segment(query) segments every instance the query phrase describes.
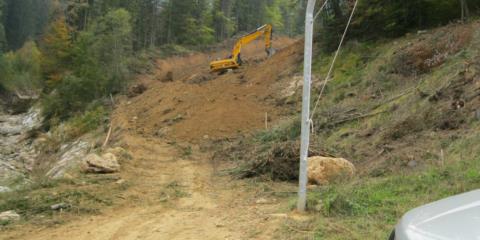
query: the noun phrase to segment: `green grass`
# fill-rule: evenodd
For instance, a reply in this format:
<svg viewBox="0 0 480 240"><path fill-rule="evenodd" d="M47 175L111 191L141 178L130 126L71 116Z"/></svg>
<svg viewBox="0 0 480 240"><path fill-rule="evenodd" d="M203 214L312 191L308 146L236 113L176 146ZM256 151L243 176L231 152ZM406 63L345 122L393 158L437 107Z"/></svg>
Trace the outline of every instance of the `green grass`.
<svg viewBox="0 0 480 240"><path fill-rule="evenodd" d="M387 239L391 231L403 214L416 207L451 196L480 188L480 145L480 136L473 134L445 142L446 146L444 160L439 156L431 156L433 163L425 168L407 171L403 170L380 177L374 177L362 175L350 182L342 182L327 186L318 187L309 191L307 205L309 213L313 218L307 226L296 226L296 222L283 224L295 226L284 226L281 236L287 236L291 239L320 239L325 240L360 239ZM296 196L290 196L290 209L294 209L296 205ZM300 229L302 233L296 232Z"/></svg>
<svg viewBox="0 0 480 240"><path fill-rule="evenodd" d="M310 209L318 214L319 223L316 230L317 234L325 239L386 239L391 230L402 215L407 211L418 206L453 195L480 188L480 158L475 158L467 161L458 162L444 167L436 167L412 174L403 173L380 178L373 178L367 177L359 179L351 183L326 187L310 192L308 204ZM324 221L330 221L352 231L350 232L342 232L330 235L335 230L329 225L325 225Z"/></svg>
<svg viewBox="0 0 480 240"><path fill-rule="evenodd" d="M104 126L108 119L108 111L102 106L94 106L92 109L88 110L83 113L72 118L68 120L65 124L67 126L65 134L68 139L75 139L81 136L86 133L90 132L99 128L99 126Z"/></svg>
<svg viewBox="0 0 480 240"><path fill-rule="evenodd" d="M165 186L160 193L159 197L159 201L165 203L172 204L177 200L183 198L187 198L191 196L191 194L185 189L186 187L181 185L180 183L176 181L172 181Z"/></svg>
<svg viewBox="0 0 480 240"><path fill-rule="evenodd" d="M53 180L43 179L31 184L21 185L16 186L15 191L0 194L0 212L12 210L20 214L23 222L27 222L39 224L58 220L63 216L84 214L94 214L99 213L101 209L112 205L116 195L124 190L122 185L114 184L114 178L110 179L100 179L93 177L84 176L74 180L63 179L59 180ZM61 210L62 216L59 215L60 211L51 209L51 206L57 204L63 204L67 207ZM0 224L5 226L10 224L10 222L5 222Z"/></svg>
<svg viewBox="0 0 480 240"><path fill-rule="evenodd" d="M478 156L480 152L478 145L480 138L476 133L479 129L479 123L471 120L466 127L468 131L461 130L437 132L430 126L431 122L420 119L417 123L421 125L418 133L407 131L401 136L390 144L406 144L405 148L412 149L411 154L423 164L415 169L395 168L378 175L381 177L373 177L375 171L370 171L369 175L361 175L353 182L334 185L313 190L309 196L309 207L317 217L318 221L314 228L315 239L386 239L400 217L409 210L418 206L453 195L480 188L480 160ZM372 127L377 127L389 132L399 115L390 115L386 118L382 116L362 121L362 125L354 123L344 125L322 136L324 140L322 144L329 146L348 158L357 161L357 165L362 164L361 160L364 155L352 152L352 148L366 148L370 151L375 151L375 147L368 149L368 145L385 144L385 139L380 136L373 136L369 140L354 135L359 129ZM417 114L421 116L425 111L435 111L426 107L429 103L424 103L420 105L407 105L412 107L405 111L406 116ZM394 152L378 170L402 160L408 151ZM414 153L415 144L421 145L421 153ZM350 130L354 134L347 137L340 137ZM418 136L415 143L408 139L414 135ZM445 152L444 160L440 155L440 151ZM427 137L432 133L434 137ZM373 155L368 153L367 158Z"/></svg>
<svg viewBox="0 0 480 240"><path fill-rule="evenodd" d="M191 146L186 146L188 147L183 147L181 148L182 152L182 157L185 158L190 158L192 156L193 152L193 150Z"/></svg>
<svg viewBox="0 0 480 240"><path fill-rule="evenodd" d="M300 136L301 128L300 121L297 117L295 119L287 121L283 123L278 125L271 129L258 132L253 138L253 141L258 144L262 144L274 142L285 141L296 139Z"/></svg>

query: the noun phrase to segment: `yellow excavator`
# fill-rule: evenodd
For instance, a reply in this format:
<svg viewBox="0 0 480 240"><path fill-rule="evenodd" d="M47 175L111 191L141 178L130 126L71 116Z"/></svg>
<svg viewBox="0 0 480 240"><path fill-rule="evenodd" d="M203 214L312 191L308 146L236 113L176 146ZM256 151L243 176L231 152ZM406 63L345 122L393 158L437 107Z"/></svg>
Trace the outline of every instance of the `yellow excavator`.
<svg viewBox="0 0 480 240"><path fill-rule="evenodd" d="M210 63L210 68L212 72L221 72L225 71L229 69L234 69L240 67L242 64L241 54L242 46L247 44L255 40L264 35L265 37L265 43L266 51L269 57L273 55L274 51L272 47L272 38L273 28L271 24L267 24L261 27L260 27L254 31L240 38L236 43L233 49L231 56L227 59L222 60L214 61Z"/></svg>

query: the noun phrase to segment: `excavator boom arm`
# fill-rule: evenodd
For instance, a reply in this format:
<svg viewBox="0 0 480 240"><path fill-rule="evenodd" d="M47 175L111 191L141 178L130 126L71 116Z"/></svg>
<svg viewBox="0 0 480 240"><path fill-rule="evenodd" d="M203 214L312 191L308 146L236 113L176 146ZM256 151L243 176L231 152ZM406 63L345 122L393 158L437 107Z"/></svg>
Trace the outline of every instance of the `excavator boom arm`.
<svg viewBox="0 0 480 240"><path fill-rule="evenodd" d="M241 52L242 46L248 44L264 35L265 35L265 46L268 53L272 47L272 25L268 24L266 24L253 32L240 38L235 45L235 46L232 53L232 57L233 59L237 59Z"/></svg>

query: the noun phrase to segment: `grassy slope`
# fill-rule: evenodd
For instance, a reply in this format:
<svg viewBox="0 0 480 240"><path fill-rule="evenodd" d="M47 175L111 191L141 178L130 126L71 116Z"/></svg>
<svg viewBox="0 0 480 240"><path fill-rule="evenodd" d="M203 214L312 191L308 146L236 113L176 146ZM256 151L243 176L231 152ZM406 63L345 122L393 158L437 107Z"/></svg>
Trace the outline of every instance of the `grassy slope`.
<svg viewBox="0 0 480 240"><path fill-rule="evenodd" d="M360 174L354 181L316 189L309 194L309 205L321 216L316 229L316 237L323 239L385 239L400 216L411 208L455 194L479 188L480 180L479 136L480 124L474 113L480 105L476 96L480 73L480 34L478 22L467 26L454 25L435 30L425 35L417 35L378 45L350 44L343 53L316 120L318 142L325 148L336 155L349 158L358 166ZM316 63L316 73L324 74L330 57ZM348 119L356 119L343 123L346 114ZM457 110L455 104L465 105ZM371 114L368 118L357 117Z"/></svg>
<svg viewBox="0 0 480 240"><path fill-rule="evenodd" d="M401 215L411 208L458 193L480 188L480 136L478 132L480 125L476 112L480 105L478 88L480 84L480 21L466 25L453 25L429 31L425 34L414 34L392 41L377 43L364 43L350 42L345 47L336 65L334 77L327 90L314 121L316 130L313 139L312 153L321 152L353 160L358 169L358 175L354 180L316 188L309 192L309 208L319 221L308 226L308 231L313 231L317 239L386 239ZM293 179L297 176L282 171L290 166L283 166L297 151L298 124L293 123L277 127L274 131L260 133L251 139L242 140L239 145L229 150L235 160L253 161L254 171L243 171L243 175L268 174L281 179ZM326 75L332 55L318 55L314 64L314 73L318 77ZM291 164L289 169L298 169L295 160ZM241 153L246 149L254 149L249 153ZM288 176L278 176L278 170Z"/></svg>
<svg viewBox="0 0 480 240"><path fill-rule="evenodd" d="M114 183L118 180L118 177L112 176L88 176L85 175L72 179L51 180L47 179L41 180L31 184L18 187L13 192L0 194L0 212L13 210L21 215L21 224L30 224L42 226L51 226L63 223L81 215L86 214L98 214L104 208L113 205L120 195L129 186ZM0 232L18 225L0 221ZM63 209L51 209L54 204L62 204Z"/></svg>

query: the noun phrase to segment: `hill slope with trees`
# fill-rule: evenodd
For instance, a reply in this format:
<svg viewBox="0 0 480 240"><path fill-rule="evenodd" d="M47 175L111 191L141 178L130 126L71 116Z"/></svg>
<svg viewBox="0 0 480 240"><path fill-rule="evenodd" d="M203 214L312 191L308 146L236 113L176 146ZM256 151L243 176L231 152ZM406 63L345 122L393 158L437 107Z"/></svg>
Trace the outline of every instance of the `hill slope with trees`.
<svg viewBox="0 0 480 240"><path fill-rule="evenodd" d="M250 238L301 239L307 237L325 239L385 239L400 216L408 209L441 198L480 187L480 164L478 160L479 96L479 25L480 3L475 0L360 1L344 46L314 121L311 154L346 158L357 166L357 177L311 188L308 204L309 218L300 220L288 215L295 200L299 147L299 113L301 101L302 51L305 0L0 0L0 137L10 137L13 128L19 143L14 148L0 144L0 156L26 157L14 150L25 145L37 155L32 164L22 160L22 176L8 180L0 195L0 212L16 210L22 219L17 226L9 221L0 221L0 231L6 230L12 239L63 239L74 231L76 239L84 239L92 228L113 238L130 230L136 235L169 238L180 232L185 238L199 230L190 226L204 226L206 238L233 236L243 239L246 229ZM316 20L313 97L319 93L355 0L330 0ZM266 23L273 24L277 54L267 60L261 45L253 44L244 49L245 65L224 75L208 73L208 64L213 58L227 56L234 39ZM119 156L118 173L103 175L85 173L78 164L57 180L48 175L52 166L73 155L83 164L88 154L112 154L112 150ZM29 121L41 111L40 125L25 132L15 130ZM152 232L165 218L172 227ZM175 223L188 219L190 224L174 227ZM148 224L141 224L149 214L155 215Z"/></svg>

